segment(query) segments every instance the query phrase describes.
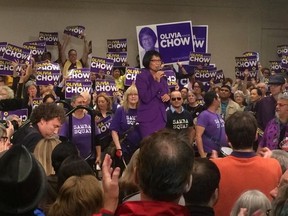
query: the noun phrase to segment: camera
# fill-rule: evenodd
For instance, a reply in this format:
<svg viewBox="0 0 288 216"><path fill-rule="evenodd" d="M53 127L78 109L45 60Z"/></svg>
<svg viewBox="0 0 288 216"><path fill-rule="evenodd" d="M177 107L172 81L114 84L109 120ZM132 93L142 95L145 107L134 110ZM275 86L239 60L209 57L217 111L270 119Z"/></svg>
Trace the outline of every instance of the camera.
<svg viewBox="0 0 288 216"><path fill-rule="evenodd" d="M13 127L15 131L19 128L19 125L17 121L15 120L11 120L13 121L10 121L13 126ZM8 123L9 124L6 120L0 120L0 123L6 127L7 129L9 127Z"/></svg>

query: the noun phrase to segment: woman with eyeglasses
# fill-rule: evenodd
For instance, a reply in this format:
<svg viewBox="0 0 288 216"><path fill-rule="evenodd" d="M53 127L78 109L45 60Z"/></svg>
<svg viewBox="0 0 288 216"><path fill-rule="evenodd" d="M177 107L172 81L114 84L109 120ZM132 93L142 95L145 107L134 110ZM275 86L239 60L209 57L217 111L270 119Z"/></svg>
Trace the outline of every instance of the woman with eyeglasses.
<svg viewBox="0 0 288 216"><path fill-rule="evenodd" d="M162 63L160 53L156 51L147 51L143 59L143 64L145 68L141 70L141 73L137 77L136 82L136 86L138 90L139 98L139 105L138 109L137 118L139 123L139 127L142 138L143 138L165 127L167 119L166 114L166 109L169 104L170 97L169 94L169 90L167 82L167 78L165 76L164 71L161 70L161 65Z"/></svg>

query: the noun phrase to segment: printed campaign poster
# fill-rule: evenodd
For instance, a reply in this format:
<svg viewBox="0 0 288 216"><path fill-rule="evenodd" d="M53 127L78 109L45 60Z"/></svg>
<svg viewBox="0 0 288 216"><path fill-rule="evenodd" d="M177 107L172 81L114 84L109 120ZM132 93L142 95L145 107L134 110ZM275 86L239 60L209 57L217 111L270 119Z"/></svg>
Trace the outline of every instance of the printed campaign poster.
<svg viewBox="0 0 288 216"><path fill-rule="evenodd" d="M107 39L107 52L127 52L127 39Z"/></svg>
<svg viewBox="0 0 288 216"><path fill-rule="evenodd" d="M205 67L209 66L211 59L211 54L209 53L205 53L191 52L189 58L189 65L197 66L201 66Z"/></svg>
<svg viewBox="0 0 288 216"><path fill-rule="evenodd" d="M82 93L83 92L87 92L91 93L92 91L92 85L91 81L87 82L72 81L68 80L66 81L65 94L65 98L67 99L71 99L73 95Z"/></svg>
<svg viewBox="0 0 288 216"><path fill-rule="evenodd" d="M91 72L107 74L107 75L111 75L112 73L112 67L113 69L114 61L112 59L96 57L92 57L91 59L90 66L90 70Z"/></svg>
<svg viewBox="0 0 288 216"><path fill-rule="evenodd" d="M168 23L140 26L136 26L138 44L140 64L143 68L142 61L145 54L148 50L155 50L160 52L162 59L163 63L176 63L179 61L188 61L190 52L196 51L194 49L192 38L193 34L192 29L192 21L185 21L183 22Z"/></svg>
<svg viewBox="0 0 288 216"><path fill-rule="evenodd" d="M281 58L283 54L287 54L288 56L288 45L280 45L278 46L277 47L277 53L280 58Z"/></svg>
<svg viewBox="0 0 288 216"><path fill-rule="evenodd" d="M44 62L40 62L35 65L37 71L38 70L59 70L61 69L59 64L58 63Z"/></svg>
<svg viewBox="0 0 288 216"><path fill-rule="evenodd" d="M208 67L210 68L200 69L195 69L195 79L196 81L200 81L202 82L204 86L204 90L207 91L209 90L210 86L210 82L212 78L215 79L217 72L217 68L215 67Z"/></svg>
<svg viewBox="0 0 288 216"><path fill-rule="evenodd" d="M30 50L30 54L33 56L38 56L43 55L43 54L46 50L46 46L32 45L23 44L23 47L29 50Z"/></svg>
<svg viewBox="0 0 288 216"><path fill-rule="evenodd" d="M215 83L213 84L218 84L222 83L225 79L225 74L224 76L223 70L217 70L216 73L216 75L213 82Z"/></svg>
<svg viewBox="0 0 288 216"><path fill-rule="evenodd" d="M1 120L6 120L7 117L11 115L15 115L19 117L22 122L26 122L24 121L28 120L28 109L16 109L18 110L8 111L2 111L1 113L1 117L0 115Z"/></svg>
<svg viewBox="0 0 288 216"><path fill-rule="evenodd" d="M257 79L258 67L258 63L257 56L250 56L244 57L244 56L242 57L235 57L236 65L235 69L235 73L236 79L239 79L244 80L245 76L244 77L244 72L247 68L249 72L248 81L251 81L252 78Z"/></svg>
<svg viewBox="0 0 288 216"><path fill-rule="evenodd" d="M168 87L170 88L174 88L177 84L176 75L174 71L172 70L164 70L165 76L167 80Z"/></svg>
<svg viewBox="0 0 288 216"><path fill-rule="evenodd" d="M57 85L58 82L60 77L60 70L47 70L37 69L36 76L36 85Z"/></svg>
<svg viewBox="0 0 288 216"><path fill-rule="evenodd" d="M31 41L25 42L24 41L23 46L25 45L30 46L28 45L41 46L46 47L46 41L41 41L37 40L39 41Z"/></svg>
<svg viewBox="0 0 288 216"><path fill-rule="evenodd" d="M39 40L41 41L45 41L46 43L46 45L57 45L59 40L58 36L58 32L39 32Z"/></svg>
<svg viewBox="0 0 288 216"><path fill-rule="evenodd" d="M103 92L110 96L114 96L117 91L117 88L114 80L96 80L95 83L95 92L98 94Z"/></svg>
<svg viewBox="0 0 288 216"><path fill-rule="evenodd" d="M127 63L127 53L124 52L120 53L110 53L112 52L108 53L107 52L106 56L108 59L112 59L114 62L114 67L125 67Z"/></svg>
<svg viewBox="0 0 288 216"><path fill-rule="evenodd" d="M68 74L69 80L80 81L90 81L90 69L88 68L83 68L81 69L72 69L68 71Z"/></svg>
<svg viewBox="0 0 288 216"><path fill-rule="evenodd" d="M21 64L25 63L25 62L30 54L30 50L20 47L11 44L7 44L5 51L3 55L3 59L5 59L11 61L18 61L20 65Z"/></svg>
<svg viewBox="0 0 288 216"><path fill-rule="evenodd" d="M141 69L132 67L126 67L125 75L125 79L124 84L126 86L130 86L133 84L131 83L135 83L137 75L141 73Z"/></svg>
<svg viewBox="0 0 288 216"><path fill-rule="evenodd" d="M208 52L208 25L193 25L192 28L193 34L193 38L194 50L195 52L206 53Z"/></svg>
<svg viewBox="0 0 288 216"><path fill-rule="evenodd" d="M38 106L42 103L43 103L43 98L33 98L32 103L32 109L36 108Z"/></svg>
<svg viewBox="0 0 288 216"><path fill-rule="evenodd" d="M2 58L6 48L7 44L7 42L0 42L0 58Z"/></svg>
<svg viewBox="0 0 288 216"><path fill-rule="evenodd" d="M281 60L281 64L282 68L288 69L288 53L286 54L282 54Z"/></svg>
<svg viewBox="0 0 288 216"><path fill-rule="evenodd" d="M277 74L285 73L286 71L286 69L284 68L282 68L281 61L269 61L270 65L270 70L275 72Z"/></svg>
<svg viewBox="0 0 288 216"><path fill-rule="evenodd" d="M12 76L13 74L13 67L10 61L2 59L0 59L0 75L5 75ZM20 73L22 68L21 65L17 65L16 68L16 72L19 73Z"/></svg>
<svg viewBox="0 0 288 216"><path fill-rule="evenodd" d="M255 52L247 51L242 54L244 57L252 56L256 56L257 57L257 61L258 61L260 60L260 56L258 52Z"/></svg>
<svg viewBox="0 0 288 216"><path fill-rule="evenodd" d="M99 137L100 140L105 138L106 136L110 134L109 132L109 128L112 121L112 117L110 115L96 122L96 128L97 132L96 132Z"/></svg>
<svg viewBox="0 0 288 216"><path fill-rule="evenodd" d="M85 28L86 27L82 26L78 25L80 26L67 26L64 31L64 35L65 34L81 39L85 38L84 37L84 34Z"/></svg>

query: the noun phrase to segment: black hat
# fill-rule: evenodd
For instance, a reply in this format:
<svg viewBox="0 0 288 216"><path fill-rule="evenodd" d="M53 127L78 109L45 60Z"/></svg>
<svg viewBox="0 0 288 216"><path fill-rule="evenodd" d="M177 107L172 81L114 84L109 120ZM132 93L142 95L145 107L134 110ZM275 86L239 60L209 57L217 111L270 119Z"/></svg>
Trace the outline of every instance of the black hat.
<svg viewBox="0 0 288 216"><path fill-rule="evenodd" d="M285 78L281 75L277 74L279 75L276 75L270 76L268 84L272 84L281 85L285 84Z"/></svg>
<svg viewBox="0 0 288 216"><path fill-rule="evenodd" d="M16 215L25 213L35 209L40 201L46 189L46 176L44 170L40 164L28 150L24 146L20 145L13 145L0 159L0 215L5 214L3 213Z"/></svg>

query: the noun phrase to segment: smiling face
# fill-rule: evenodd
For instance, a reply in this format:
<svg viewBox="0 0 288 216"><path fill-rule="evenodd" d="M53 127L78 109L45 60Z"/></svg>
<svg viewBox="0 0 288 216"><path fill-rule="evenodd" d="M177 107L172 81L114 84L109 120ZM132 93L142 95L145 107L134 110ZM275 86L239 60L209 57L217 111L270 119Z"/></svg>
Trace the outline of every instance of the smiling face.
<svg viewBox="0 0 288 216"><path fill-rule="evenodd" d="M160 57L153 55L149 63L149 69L155 72L159 71L159 70L161 67L162 62Z"/></svg>
<svg viewBox="0 0 288 216"><path fill-rule="evenodd" d="M152 37L153 36L147 35L149 34L144 34L141 39L142 45L145 50L145 51L154 50L154 47L155 43Z"/></svg>

